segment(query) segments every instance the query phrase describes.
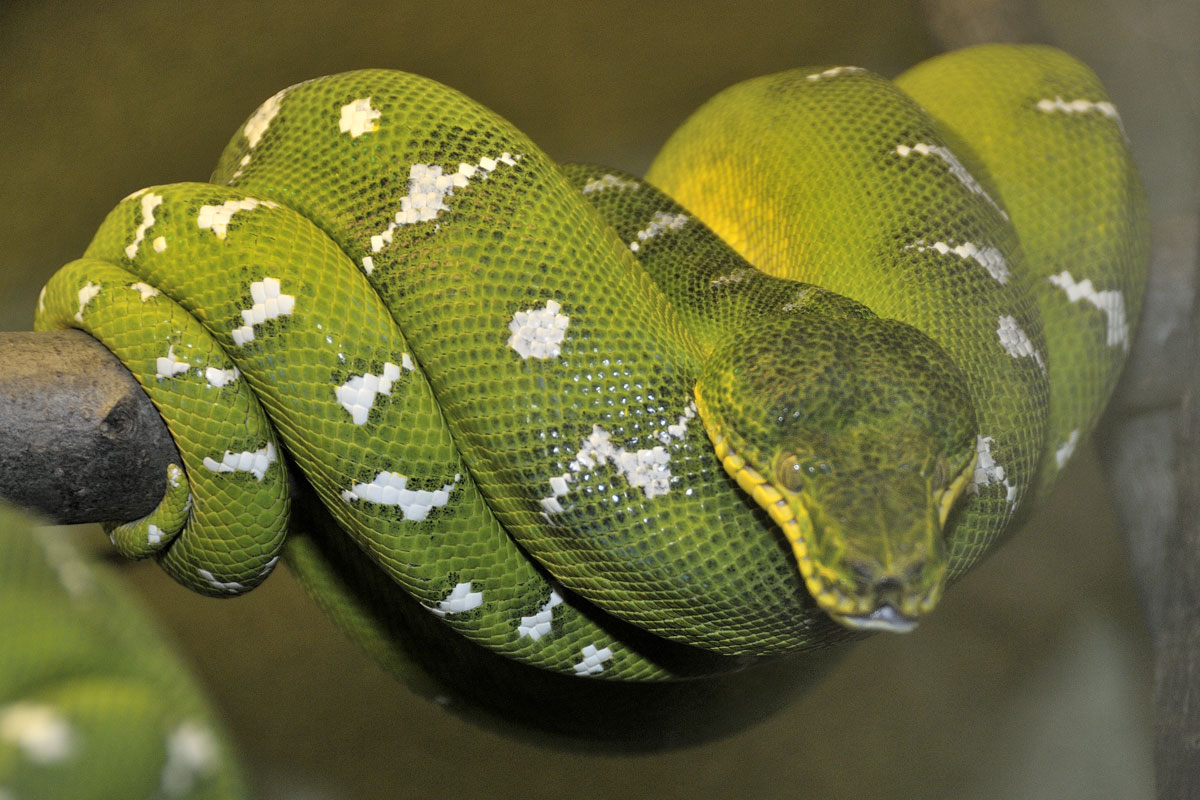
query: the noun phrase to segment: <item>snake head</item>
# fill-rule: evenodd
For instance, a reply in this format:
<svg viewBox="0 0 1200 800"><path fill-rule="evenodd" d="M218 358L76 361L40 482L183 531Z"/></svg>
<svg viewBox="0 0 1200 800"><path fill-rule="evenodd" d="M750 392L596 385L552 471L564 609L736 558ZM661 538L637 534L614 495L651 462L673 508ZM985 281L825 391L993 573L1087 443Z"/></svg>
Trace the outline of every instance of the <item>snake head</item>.
<svg viewBox="0 0 1200 800"><path fill-rule="evenodd" d="M800 313L750 326L721 344L707 361L695 389L697 408L724 468L779 525L790 542L802 577L817 604L838 622L852 629L908 631L939 601L949 566L944 531L949 515L974 473L976 420L965 377L941 347L920 331L900 322L874 317Z"/></svg>

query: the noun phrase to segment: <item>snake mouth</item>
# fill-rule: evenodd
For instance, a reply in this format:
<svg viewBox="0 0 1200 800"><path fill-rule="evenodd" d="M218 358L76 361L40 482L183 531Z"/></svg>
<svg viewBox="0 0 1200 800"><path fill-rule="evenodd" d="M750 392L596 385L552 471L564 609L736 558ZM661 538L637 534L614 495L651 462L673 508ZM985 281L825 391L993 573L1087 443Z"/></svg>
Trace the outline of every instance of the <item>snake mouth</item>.
<svg viewBox="0 0 1200 800"><path fill-rule="evenodd" d="M856 630L873 631L881 631L897 633L906 633L915 629L918 623L917 618L903 613L890 603L885 602L880 604L870 613L863 615L841 615L835 616L836 620L845 626Z"/></svg>

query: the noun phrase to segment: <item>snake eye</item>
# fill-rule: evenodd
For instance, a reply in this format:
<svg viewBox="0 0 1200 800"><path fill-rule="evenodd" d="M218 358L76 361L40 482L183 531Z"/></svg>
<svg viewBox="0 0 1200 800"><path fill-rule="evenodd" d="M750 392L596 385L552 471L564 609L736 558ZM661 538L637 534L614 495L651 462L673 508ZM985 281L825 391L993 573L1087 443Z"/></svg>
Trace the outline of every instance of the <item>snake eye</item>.
<svg viewBox="0 0 1200 800"><path fill-rule="evenodd" d="M803 488L804 476L803 466L797 456L793 454L789 454L780 459L777 468L777 476L780 484L790 492L798 492Z"/></svg>
<svg viewBox="0 0 1200 800"><path fill-rule="evenodd" d="M802 458L794 454L789 453L781 458L776 469L779 483L787 490L793 492L799 492L803 488L805 480L830 474L832 470L826 462L808 458Z"/></svg>

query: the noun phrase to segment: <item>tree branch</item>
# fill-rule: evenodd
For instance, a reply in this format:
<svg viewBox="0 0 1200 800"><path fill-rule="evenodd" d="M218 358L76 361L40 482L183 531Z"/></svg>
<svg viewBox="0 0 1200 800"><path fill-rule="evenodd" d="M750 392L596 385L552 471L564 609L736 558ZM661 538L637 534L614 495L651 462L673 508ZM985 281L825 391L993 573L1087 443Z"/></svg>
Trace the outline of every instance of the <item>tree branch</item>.
<svg viewBox="0 0 1200 800"><path fill-rule="evenodd" d="M167 464L180 458L162 418L130 373L102 344L79 330L47 332L0 333L0 482L0 496L60 524L136 519L152 511L164 494Z"/></svg>

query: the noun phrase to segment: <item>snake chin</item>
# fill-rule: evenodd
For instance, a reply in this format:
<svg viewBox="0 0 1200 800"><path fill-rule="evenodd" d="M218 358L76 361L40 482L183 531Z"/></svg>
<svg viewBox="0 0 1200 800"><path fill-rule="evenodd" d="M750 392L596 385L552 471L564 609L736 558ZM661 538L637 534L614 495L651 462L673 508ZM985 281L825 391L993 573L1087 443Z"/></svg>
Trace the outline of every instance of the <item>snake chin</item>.
<svg viewBox="0 0 1200 800"><path fill-rule="evenodd" d="M835 621L850 629L868 631L879 631L895 633L908 633L917 627L918 619L903 613L889 603L882 603L867 615L831 615Z"/></svg>

